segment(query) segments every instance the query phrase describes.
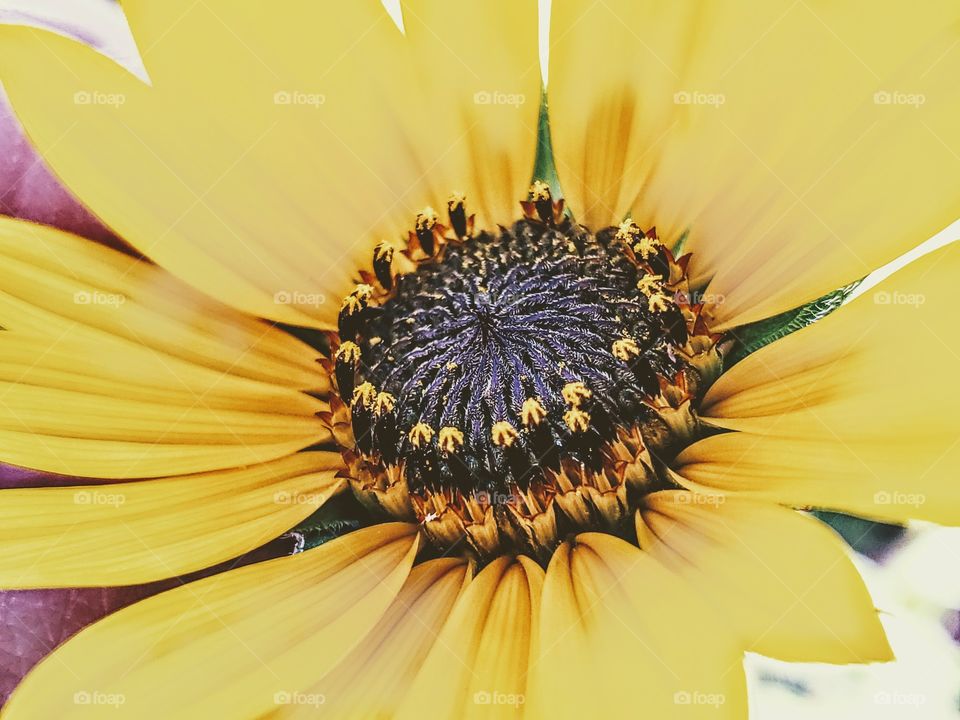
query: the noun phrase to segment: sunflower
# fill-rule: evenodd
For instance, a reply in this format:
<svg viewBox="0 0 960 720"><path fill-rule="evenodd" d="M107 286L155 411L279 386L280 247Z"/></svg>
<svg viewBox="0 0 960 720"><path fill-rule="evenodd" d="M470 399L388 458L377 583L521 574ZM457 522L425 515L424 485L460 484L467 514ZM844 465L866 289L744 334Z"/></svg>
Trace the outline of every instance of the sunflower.
<svg viewBox="0 0 960 720"><path fill-rule="evenodd" d="M0 28L2 82L31 141L64 184L131 247L124 252L24 220L0 220L1 461L91 479L83 485L2 490L0 588L109 587L184 575L240 556L303 522L331 498L354 498L366 522L318 547L192 581L128 607L78 633L32 671L4 709L7 717L279 717L745 717L748 708L742 662L745 650L795 661L873 662L893 657L873 604L837 536L799 509L830 508L880 520L954 522L960 514L956 317L960 254L951 246L923 257L835 312L734 362L739 329L803 305L857 280L952 223L960 211L958 5L951 1L884 7L865 2L554 2L550 21L549 112L541 118L536 3L404 1L402 33L375 0L273 3L173 0L123 3L148 76L142 79L81 43L39 29Z"/></svg>

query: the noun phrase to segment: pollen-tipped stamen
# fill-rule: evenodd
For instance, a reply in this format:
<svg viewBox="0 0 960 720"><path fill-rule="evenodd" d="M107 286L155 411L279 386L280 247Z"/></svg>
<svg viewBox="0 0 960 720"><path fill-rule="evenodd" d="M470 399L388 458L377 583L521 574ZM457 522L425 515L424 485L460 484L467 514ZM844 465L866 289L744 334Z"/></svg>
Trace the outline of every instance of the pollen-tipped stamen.
<svg viewBox="0 0 960 720"><path fill-rule="evenodd" d="M342 341L332 359L339 392L346 395L362 370L363 382L352 390L350 410L354 440L343 452L357 497L391 516L419 519L428 538L444 549L462 539L482 558L509 548L543 557L567 529L609 528L628 519L636 497L664 483L657 470L678 444L677 437L698 432L694 404L715 366L717 336L709 334L698 306L691 306L685 257L676 259L652 229L644 231L632 220L594 234L567 219L545 184L536 182L523 206L527 218L497 232L474 233L464 196L454 192L447 204L449 226L442 225L430 207L418 214L406 248L397 255L385 242L375 249L373 273L381 290L362 283L344 299L340 320Z"/></svg>

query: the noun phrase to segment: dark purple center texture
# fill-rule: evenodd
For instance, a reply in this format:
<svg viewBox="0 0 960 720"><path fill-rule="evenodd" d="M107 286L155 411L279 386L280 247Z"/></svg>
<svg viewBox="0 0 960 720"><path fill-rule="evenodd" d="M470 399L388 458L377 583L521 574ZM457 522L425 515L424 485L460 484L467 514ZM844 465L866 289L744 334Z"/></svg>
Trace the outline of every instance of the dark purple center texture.
<svg viewBox="0 0 960 720"><path fill-rule="evenodd" d="M627 427L647 416L643 398L657 392L656 375L672 376L682 367L673 350L686 336L685 322L674 305L664 312L651 312L636 283L644 273L624 256L611 227L595 235L572 223L562 230L523 220L497 234L482 233L466 243L448 245L442 258L398 279L396 295L368 317L363 333L361 375L379 391L390 393L396 400L394 411L370 418L369 437L357 440L362 450L379 454L387 463L404 462L411 489L453 487L465 490L499 490L514 482L524 488L534 471L557 466L563 456L598 465L603 444L612 438L616 426ZM589 388L593 396L581 406L591 417L587 431L572 431L563 420L568 406L561 393L566 384L580 381ZM520 409L527 398L536 398L548 412L540 425L525 427ZM455 453L444 453L437 442L440 428L455 427L463 433L463 446ZM507 421L519 432L508 448L491 441L494 424ZM641 354L626 361L612 354L613 343L626 337L636 342ZM416 423L425 423L435 432L431 441L416 448L407 435Z"/></svg>

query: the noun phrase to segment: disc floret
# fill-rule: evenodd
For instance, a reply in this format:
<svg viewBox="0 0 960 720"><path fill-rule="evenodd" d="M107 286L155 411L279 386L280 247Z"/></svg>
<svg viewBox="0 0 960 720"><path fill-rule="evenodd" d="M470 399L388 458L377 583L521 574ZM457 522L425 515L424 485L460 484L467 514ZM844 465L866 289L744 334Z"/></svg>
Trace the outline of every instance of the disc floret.
<svg viewBox="0 0 960 720"><path fill-rule="evenodd" d="M476 233L462 193L450 194L445 225L429 206L417 215L405 249L382 243L374 249L373 268L377 286L362 282L344 299L332 363L341 396L348 396L354 443L343 449L355 492L362 501L392 516L419 519L427 537L442 548L462 541L482 558L511 548L546 557L567 527L614 528L627 521L638 497L663 483L658 470L676 432L696 423L689 386L699 387L695 358L716 345L690 303L684 262L677 262L652 229L644 231L632 220L594 234L570 221L546 184L537 182L522 205L526 216L508 228Z"/></svg>

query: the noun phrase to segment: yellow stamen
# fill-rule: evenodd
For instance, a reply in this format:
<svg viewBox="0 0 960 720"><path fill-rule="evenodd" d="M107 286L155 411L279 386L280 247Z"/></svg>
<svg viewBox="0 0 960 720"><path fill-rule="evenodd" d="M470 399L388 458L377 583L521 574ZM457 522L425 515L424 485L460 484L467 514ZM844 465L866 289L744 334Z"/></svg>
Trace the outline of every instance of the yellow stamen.
<svg viewBox="0 0 960 720"><path fill-rule="evenodd" d="M463 446L464 438L463 432L453 426L444 426L439 432L438 442L442 451L448 454L452 454L456 452Z"/></svg>
<svg viewBox="0 0 960 720"><path fill-rule="evenodd" d="M585 432L589 427L591 419L589 413L576 408L565 411L563 419L568 428L573 432Z"/></svg>
<svg viewBox="0 0 960 720"><path fill-rule="evenodd" d="M355 343L351 341L345 341L340 345L335 354L336 360L346 362L352 364L356 364L361 359L361 351L359 346Z"/></svg>
<svg viewBox="0 0 960 720"><path fill-rule="evenodd" d="M642 233L641 228L634 222L632 218L628 218L619 224L616 235L616 239L629 244L633 241L634 238Z"/></svg>
<svg viewBox="0 0 960 720"><path fill-rule="evenodd" d="M593 396L591 390L582 382L577 381L566 384L562 390L562 396L566 403L574 407L579 407L583 400L588 399Z"/></svg>
<svg viewBox="0 0 960 720"><path fill-rule="evenodd" d="M377 392L373 385L369 382L365 382L355 388L351 402L351 407L356 407L358 404L365 408L371 408L373 405L377 396Z"/></svg>
<svg viewBox="0 0 960 720"><path fill-rule="evenodd" d="M386 242L381 242L374 248L374 261L391 261L395 250L395 248Z"/></svg>
<svg viewBox="0 0 960 720"><path fill-rule="evenodd" d="M420 448L428 444L432 439L435 431L427 424L420 422L413 426L408 435L411 444L416 448Z"/></svg>
<svg viewBox="0 0 960 720"><path fill-rule="evenodd" d="M630 338L624 338L615 341L612 346L612 354L617 358L625 362L631 361L631 359L640 355L640 350L636 342Z"/></svg>
<svg viewBox="0 0 960 720"><path fill-rule="evenodd" d="M494 424L491 432L493 441L495 445L506 447L510 447L519 436L518 431L507 421L501 421Z"/></svg>
<svg viewBox="0 0 960 720"><path fill-rule="evenodd" d="M529 193L531 201L551 200L551 195L549 187L546 183L540 180L535 180L529 188Z"/></svg>
<svg viewBox="0 0 960 720"><path fill-rule="evenodd" d="M381 392L377 394L374 405L374 413L376 416L380 416L386 413L392 412L395 406L395 398L389 393Z"/></svg>
<svg viewBox="0 0 960 720"><path fill-rule="evenodd" d="M644 275L637 283L637 289L643 294L649 298L652 294L661 290L662 282L662 276L658 275Z"/></svg>
<svg viewBox="0 0 960 720"><path fill-rule="evenodd" d="M465 204L465 194L459 191L453 191L450 195L447 201L448 210L464 206Z"/></svg>
<svg viewBox="0 0 960 720"><path fill-rule="evenodd" d="M524 426L528 428L538 426L546 416L547 412L537 397L533 397L525 400L521 409L521 419Z"/></svg>
<svg viewBox="0 0 960 720"><path fill-rule="evenodd" d="M341 305L341 310L348 310L350 315L366 307L374 289L371 285L361 283L357 285L353 291L345 297Z"/></svg>
<svg viewBox="0 0 960 720"><path fill-rule="evenodd" d="M657 292L650 296L648 302L648 307L649 311L658 313L666 311L668 309L670 302L670 297L661 292Z"/></svg>
<svg viewBox="0 0 960 720"><path fill-rule="evenodd" d="M657 253L662 244L658 239L649 237L642 237L633 247L634 253L639 256L645 261Z"/></svg>
<svg viewBox="0 0 960 720"><path fill-rule="evenodd" d="M427 205L416 217L416 228L418 231L431 229L438 223L438 216L435 210L431 207Z"/></svg>

